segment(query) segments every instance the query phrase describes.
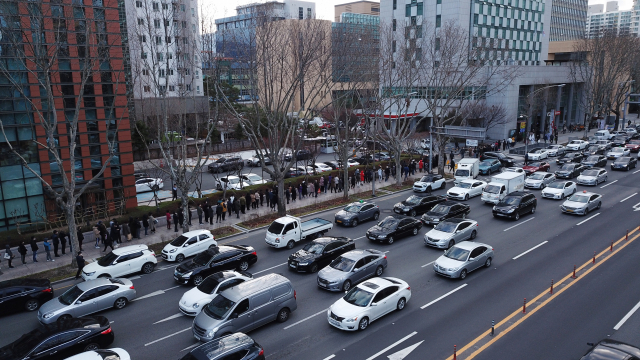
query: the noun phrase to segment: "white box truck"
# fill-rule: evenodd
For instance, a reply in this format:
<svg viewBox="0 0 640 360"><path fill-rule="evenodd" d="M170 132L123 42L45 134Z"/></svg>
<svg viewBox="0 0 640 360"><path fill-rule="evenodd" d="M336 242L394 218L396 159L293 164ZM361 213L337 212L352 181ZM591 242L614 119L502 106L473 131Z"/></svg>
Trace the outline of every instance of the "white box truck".
<svg viewBox="0 0 640 360"><path fill-rule="evenodd" d="M480 161L476 158L462 158L457 164L457 169L454 175L454 182L456 185L461 181L468 179L474 179L478 176L479 172L479 165Z"/></svg>
<svg viewBox="0 0 640 360"><path fill-rule="evenodd" d="M295 243L307 238L312 238L321 236L333 227L333 222L320 218L316 218L304 221L297 217L289 215L279 218L272 222L267 230L265 240L267 244L273 247L278 248L286 247L290 249L294 247Z"/></svg>
<svg viewBox="0 0 640 360"><path fill-rule="evenodd" d="M492 176L491 180L484 189L480 199L486 203L496 204L499 202L508 194L515 191L523 191L524 189L525 173L512 172L508 171Z"/></svg>

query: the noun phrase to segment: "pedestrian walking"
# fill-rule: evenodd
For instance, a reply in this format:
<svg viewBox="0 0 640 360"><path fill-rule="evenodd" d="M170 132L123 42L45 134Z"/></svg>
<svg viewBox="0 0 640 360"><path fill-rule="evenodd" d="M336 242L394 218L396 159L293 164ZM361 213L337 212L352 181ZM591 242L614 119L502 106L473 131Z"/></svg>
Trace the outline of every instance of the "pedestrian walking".
<svg viewBox="0 0 640 360"><path fill-rule="evenodd" d="M61 251L62 255L65 255L67 240L67 236L65 232L64 231L60 231L59 233L59 237L61 246Z"/></svg>
<svg viewBox="0 0 640 360"><path fill-rule="evenodd" d="M219 202L216 207L216 223L221 222L222 222L222 208L223 210L221 203Z"/></svg>
<svg viewBox="0 0 640 360"><path fill-rule="evenodd" d="M43 241L43 246L45 250L46 256L46 261L54 261L56 260L51 257L51 245L48 238L45 238Z"/></svg>
<svg viewBox="0 0 640 360"><path fill-rule="evenodd" d="M320 180L319 181L319 192L325 192L325 189L324 176L321 176Z"/></svg>
<svg viewBox="0 0 640 360"><path fill-rule="evenodd" d="M123 236L125 237L126 241L131 241L132 236L131 234L131 230L128 224L126 222L122 224L121 231Z"/></svg>
<svg viewBox="0 0 640 360"><path fill-rule="evenodd" d="M76 257L76 261L78 268L75 278L76 280L81 278L80 277L80 276L85 265L85 262L82 251L79 251Z"/></svg>
<svg viewBox="0 0 640 360"><path fill-rule="evenodd" d="M107 237L104 241L104 248L102 252L106 252L107 247L110 247L112 251L114 250L113 243L112 244L112 239L109 237Z"/></svg>
<svg viewBox="0 0 640 360"><path fill-rule="evenodd" d="M313 182L310 182L308 185L308 191L310 194L314 194L315 190L315 187Z"/></svg>
<svg viewBox="0 0 640 360"><path fill-rule="evenodd" d="M260 188L259 193L260 206L264 206L263 205L264 194L262 188L261 190Z"/></svg>
<svg viewBox="0 0 640 360"><path fill-rule="evenodd" d="M59 257L58 253L59 247L59 238L58 231L54 229L52 237L53 251L55 257Z"/></svg>
<svg viewBox="0 0 640 360"><path fill-rule="evenodd" d="M236 212L236 217L239 218L239 215L241 207L241 201L237 199L236 198L233 204L235 214ZM240 198L243 199L243 197Z"/></svg>
<svg viewBox="0 0 640 360"><path fill-rule="evenodd" d="M155 234L156 230L156 225L158 221L155 218L151 213L148 214L148 219L150 227L150 230L152 234Z"/></svg>
<svg viewBox="0 0 640 360"><path fill-rule="evenodd" d="M292 186L291 194L292 202L296 202L297 195L297 191L298 192L296 187L294 186Z"/></svg>
<svg viewBox="0 0 640 360"><path fill-rule="evenodd" d="M272 208L273 211L277 211L276 210L278 202L278 194L277 189L276 187L276 191L272 192L272 198L271 202Z"/></svg>
<svg viewBox="0 0 640 360"><path fill-rule="evenodd" d="M178 215L176 211L174 211L173 215L172 213L172 218L174 226L174 232L178 232L178 230L179 220Z"/></svg>
<svg viewBox="0 0 640 360"><path fill-rule="evenodd" d="M453 159L451 159L449 163L449 167L451 172L453 172L455 169L455 160Z"/></svg>
<svg viewBox="0 0 640 360"><path fill-rule="evenodd" d="M5 246L5 250L4 259L6 259L8 263L8 267L10 268L14 268L14 266L12 266L12 261L15 257L15 256L12 252L9 244L6 244Z"/></svg>
<svg viewBox="0 0 640 360"><path fill-rule="evenodd" d="M362 170L360 173L360 184L363 184L364 182L364 173Z"/></svg>
<svg viewBox="0 0 640 360"><path fill-rule="evenodd" d="M247 203L247 207L249 207L253 209L256 209L255 205L255 195L252 193L249 194L249 199Z"/></svg>
<svg viewBox="0 0 640 360"><path fill-rule="evenodd" d="M135 238L137 239L141 239L141 235L140 237L142 226L141 219L137 217L135 217L134 220L135 234Z"/></svg>
<svg viewBox="0 0 640 360"><path fill-rule="evenodd" d="M222 221L225 221L226 214L228 210L227 200L225 199L223 199L222 204Z"/></svg>
<svg viewBox="0 0 640 360"><path fill-rule="evenodd" d="M382 182L383 178L383 172L382 167L381 165L378 169L378 178L379 182Z"/></svg>
<svg viewBox="0 0 640 360"><path fill-rule="evenodd" d="M341 176L340 175L336 175L333 180L334 182L334 188L336 192L340 191L341 190L339 185L341 180Z"/></svg>
<svg viewBox="0 0 640 360"><path fill-rule="evenodd" d="M260 196L258 191L256 191L256 193L254 195L254 208L257 209L258 209L259 204L259 200Z"/></svg>
<svg viewBox="0 0 640 360"><path fill-rule="evenodd" d="M110 234L112 245L114 242L118 244L122 243L121 236L121 227L118 223L117 221L114 221L112 225L111 224Z"/></svg>
<svg viewBox="0 0 640 360"><path fill-rule="evenodd" d="M266 201L267 207L269 207L270 209L271 193L271 189L268 189L266 193Z"/></svg>
<svg viewBox="0 0 640 360"><path fill-rule="evenodd" d="M245 198L246 212L247 210L248 212L251 207L251 203L252 203L251 199L251 195L248 193L243 196ZM231 211L230 209L229 211ZM230 214L229 216L231 216Z"/></svg>
<svg viewBox="0 0 640 360"><path fill-rule="evenodd" d="M524 164L527 165L528 163L528 153L525 153L524 160Z"/></svg>
<svg viewBox="0 0 640 360"><path fill-rule="evenodd" d="M244 214L245 214L246 199L242 196L239 201L239 208L241 213Z"/></svg>
<svg viewBox="0 0 640 360"><path fill-rule="evenodd" d="M291 196L290 189L289 191L290 187L286 187L285 190L285 195L287 204L289 204Z"/></svg>
<svg viewBox="0 0 640 360"><path fill-rule="evenodd" d="M167 228L169 231L171 228L171 218L172 218L171 214L168 209L166 212L166 216Z"/></svg>
<svg viewBox="0 0 640 360"><path fill-rule="evenodd" d="M83 230L81 225L78 225L77 230L77 237L80 251L82 251L82 246L84 238Z"/></svg>
<svg viewBox="0 0 640 360"><path fill-rule="evenodd" d="M172 188L172 201L175 200L177 200L178 193L177 192L177 188L175 184Z"/></svg>
<svg viewBox="0 0 640 360"><path fill-rule="evenodd" d="M408 179L409 171L409 166L407 165L405 165L404 172L404 180L406 181Z"/></svg>
<svg viewBox="0 0 640 360"><path fill-rule="evenodd" d="M142 218L142 225L144 228L145 232L145 236L148 236L148 231L150 226L149 221L148 215L144 214Z"/></svg>
<svg viewBox="0 0 640 360"><path fill-rule="evenodd" d="M202 205L200 204L198 204L197 208L196 208L199 221L199 224L202 225L203 223L203 212Z"/></svg>

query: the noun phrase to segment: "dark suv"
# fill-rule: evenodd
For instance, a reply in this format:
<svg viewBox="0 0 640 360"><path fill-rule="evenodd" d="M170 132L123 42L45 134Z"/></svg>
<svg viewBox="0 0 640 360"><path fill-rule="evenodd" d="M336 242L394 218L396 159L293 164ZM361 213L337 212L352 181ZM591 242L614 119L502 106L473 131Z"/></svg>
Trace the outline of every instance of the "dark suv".
<svg viewBox="0 0 640 360"><path fill-rule="evenodd" d="M529 213L534 213L537 206L537 200L533 194L527 192L517 191L509 194L494 206L492 212L494 217L505 217L516 220L519 220L520 216Z"/></svg>
<svg viewBox="0 0 640 360"><path fill-rule="evenodd" d="M196 347L179 360L225 360L229 359L256 360L265 360L264 351L260 345L244 333L235 333L212 340Z"/></svg>
<svg viewBox="0 0 640 360"><path fill-rule="evenodd" d="M13 279L0 282L0 307L2 312L9 312L24 309L28 311L33 311L38 310L39 306L53 298L53 289L48 279Z"/></svg>
<svg viewBox="0 0 640 360"><path fill-rule="evenodd" d="M502 153L498 152L484 152L480 158L480 161L483 161L487 159L498 159L501 163L503 167L511 167L515 166L515 160L512 158L507 156Z"/></svg>
<svg viewBox="0 0 640 360"><path fill-rule="evenodd" d="M227 158L223 157L208 165L208 169L210 172L219 173L224 171L235 170L239 170L243 168L244 164L242 157L229 157Z"/></svg>
<svg viewBox="0 0 640 360"><path fill-rule="evenodd" d="M308 160L313 158L313 156L310 151L305 149L302 149L295 152L295 160L297 161L304 160ZM286 161L290 161L292 157L292 153L288 153L284 156Z"/></svg>

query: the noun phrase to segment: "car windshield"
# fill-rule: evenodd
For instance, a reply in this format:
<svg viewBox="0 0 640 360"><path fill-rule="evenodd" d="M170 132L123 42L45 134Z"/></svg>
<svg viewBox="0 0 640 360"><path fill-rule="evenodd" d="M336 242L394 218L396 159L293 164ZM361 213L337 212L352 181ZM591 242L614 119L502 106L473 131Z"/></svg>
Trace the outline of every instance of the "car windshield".
<svg viewBox="0 0 640 360"><path fill-rule="evenodd" d="M615 163L621 163L623 164L629 162L631 158L629 157L622 157L618 158L618 159L613 162Z"/></svg>
<svg viewBox="0 0 640 360"><path fill-rule="evenodd" d="M218 273L205 278L204 280L201 284L197 286L198 290L206 294L212 294L213 292L224 278L221 274L222 273Z"/></svg>
<svg viewBox="0 0 640 360"><path fill-rule="evenodd" d="M354 213L359 212L359 211L362 206L363 205L357 204L355 205L350 205L346 206L343 210L347 212L352 212Z"/></svg>
<svg viewBox="0 0 640 360"><path fill-rule="evenodd" d="M331 262L330 267L334 269L346 272L350 271L355 261L341 256Z"/></svg>
<svg viewBox="0 0 640 360"><path fill-rule="evenodd" d="M457 223L445 222L441 222L435 227L435 231L436 230L449 233L453 233L456 229L458 224Z"/></svg>
<svg viewBox="0 0 640 360"><path fill-rule="evenodd" d="M566 164L562 166L561 170L568 170L570 171L574 169L575 165L571 164Z"/></svg>
<svg viewBox="0 0 640 360"><path fill-rule="evenodd" d="M204 308L204 312L209 316L215 319L220 320L224 319L230 310L234 307L235 303L232 301L219 294Z"/></svg>
<svg viewBox="0 0 640 360"><path fill-rule="evenodd" d="M366 307L369 303L373 297L373 293L364 290L358 287L354 287L349 291L347 293L343 298L347 303L357 306L362 307Z"/></svg>
<svg viewBox="0 0 640 360"><path fill-rule="evenodd" d="M324 247L324 245L312 242L307 244L303 247L303 250L307 251L307 252L319 255L322 254Z"/></svg>
<svg viewBox="0 0 640 360"><path fill-rule="evenodd" d="M550 149L554 150L552 149L558 149L561 147L558 145L551 145L547 148Z"/></svg>
<svg viewBox="0 0 640 360"><path fill-rule="evenodd" d="M405 202L410 205L415 205L419 204L422 198L414 195L412 196L410 196Z"/></svg>
<svg viewBox="0 0 640 360"><path fill-rule="evenodd" d="M378 226L382 228L389 229L394 229L398 222L398 220L392 217L388 217L378 223Z"/></svg>
<svg viewBox="0 0 640 360"><path fill-rule="evenodd" d="M501 187L496 185L489 185L484 188L484 192L494 194L498 194L500 191Z"/></svg>
<svg viewBox="0 0 640 360"><path fill-rule="evenodd" d="M467 257L468 257L469 251L454 246L445 252L444 256L448 258L460 261L466 261Z"/></svg>
<svg viewBox="0 0 640 360"><path fill-rule="evenodd" d="M188 239L188 238L182 235L179 236L170 243L173 246L178 247L183 245Z"/></svg>
<svg viewBox="0 0 640 360"><path fill-rule="evenodd" d="M581 143L581 142L577 140L574 140L569 143L571 144L575 144L577 145Z"/></svg>
<svg viewBox="0 0 640 360"><path fill-rule="evenodd" d="M519 205L520 201L520 199L519 197L511 196L506 196L500 203L500 205L515 206Z"/></svg>
<svg viewBox="0 0 640 360"><path fill-rule="evenodd" d="M197 255L196 256L193 260L193 263L199 266L205 266L213 256L214 255L212 255L205 251Z"/></svg>
<svg viewBox="0 0 640 360"><path fill-rule="evenodd" d="M582 173L583 176L597 176L599 172L598 170L587 170Z"/></svg>
<svg viewBox="0 0 640 360"><path fill-rule="evenodd" d="M239 178L226 178L222 179L222 180L231 184L235 184L239 183Z"/></svg>
<svg viewBox="0 0 640 360"><path fill-rule="evenodd" d="M548 185L549 188L559 189L563 189L564 187L564 183L562 182L554 182Z"/></svg>
<svg viewBox="0 0 640 360"><path fill-rule="evenodd" d="M586 159L587 162L597 162L599 159L599 157L597 156L591 156Z"/></svg>
<svg viewBox="0 0 640 360"><path fill-rule="evenodd" d="M258 181L262 180L260 176L253 174L249 175L247 175L247 178L252 181Z"/></svg>
<svg viewBox="0 0 640 360"><path fill-rule="evenodd" d="M588 203L589 199L589 195L573 194L568 200L573 202L584 203Z"/></svg>
<svg viewBox="0 0 640 360"><path fill-rule="evenodd" d="M456 186L456 187L466 189L470 189L472 185L471 183L463 183L465 182L461 183L457 185Z"/></svg>
<svg viewBox="0 0 640 360"><path fill-rule="evenodd" d="M536 149L538 150L535 150L531 153L535 154L539 154L544 152L540 149Z"/></svg>
<svg viewBox="0 0 640 360"><path fill-rule="evenodd" d="M72 287L65 292L58 298L59 302L63 304L68 305L72 304L83 292L83 291L79 289L77 285Z"/></svg>
<svg viewBox="0 0 640 360"><path fill-rule="evenodd" d="M613 148L611 151L611 152L616 153L620 153L624 152L624 149L622 148Z"/></svg>
<svg viewBox="0 0 640 360"><path fill-rule="evenodd" d="M449 212L450 208L450 206L439 204L435 206L430 212L445 214Z"/></svg>
<svg viewBox="0 0 640 360"><path fill-rule="evenodd" d="M284 224L277 221L274 221L269 227L267 231L270 233L275 234L281 234L282 230L283 230L285 225Z"/></svg>
<svg viewBox="0 0 640 360"><path fill-rule="evenodd" d="M431 182L433 181L433 177L431 176L423 176L420 180L420 182Z"/></svg>
<svg viewBox="0 0 640 360"><path fill-rule="evenodd" d="M455 176L469 176L469 170L466 170L460 169L455 172Z"/></svg>
<svg viewBox="0 0 640 360"><path fill-rule="evenodd" d="M101 266L107 266L111 264L119 257L112 252L111 252L106 255L98 260L98 264Z"/></svg>

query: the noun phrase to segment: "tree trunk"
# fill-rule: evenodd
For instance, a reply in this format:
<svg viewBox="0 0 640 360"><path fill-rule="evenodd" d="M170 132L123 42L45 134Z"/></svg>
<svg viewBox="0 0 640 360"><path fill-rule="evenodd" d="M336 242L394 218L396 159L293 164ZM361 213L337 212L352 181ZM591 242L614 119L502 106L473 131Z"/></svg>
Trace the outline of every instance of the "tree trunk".
<svg viewBox="0 0 640 360"><path fill-rule="evenodd" d="M401 186L402 182L402 178L400 168L401 170L401 165L400 161L401 157L401 152L397 151L396 152L395 156L396 160L395 162L396 170L396 184L397 186Z"/></svg>
<svg viewBox="0 0 640 360"><path fill-rule="evenodd" d="M284 179L281 175L277 182L278 184L278 200L277 204L278 208L278 215L281 216L286 216L286 202L284 184Z"/></svg>
<svg viewBox="0 0 640 360"><path fill-rule="evenodd" d="M349 187L350 185L348 172L349 172L348 164L345 160L342 164L343 164L343 174L342 174L344 178L343 181L343 199L347 200L349 197Z"/></svg>
<svg viewBox="0 0 640 360"><path fill-rule="evenodd" d="M75 198L74 201L68 201L64 207L65 215L67 218L68 226L68 230L69 244L71 248L70 252L71 254L71 264L73 268L77 267L76 257L79 246L77 235L77 231L75 221Z"/></svg>
<svg viewBox="0 0 640 360"><path fill-rule="evenodd" d="M183 213L184 217L183 228L183 232L189 232L189 212L188 205L189 207L188 190L184 192L184 189L181 189L181 209Z"/></svg>

